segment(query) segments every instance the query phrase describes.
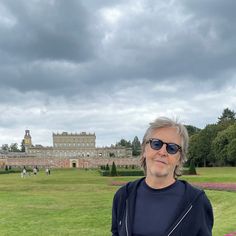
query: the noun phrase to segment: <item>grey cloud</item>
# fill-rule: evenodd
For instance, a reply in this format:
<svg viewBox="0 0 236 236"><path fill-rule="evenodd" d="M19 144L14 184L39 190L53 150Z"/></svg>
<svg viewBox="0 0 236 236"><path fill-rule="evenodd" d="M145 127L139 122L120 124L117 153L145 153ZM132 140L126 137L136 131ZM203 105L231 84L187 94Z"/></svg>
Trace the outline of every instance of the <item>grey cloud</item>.
<svg viewBox="0 0 236 236"><path fill-rule="evenodd" d="M233 0L224 1L206 0L191 1L185 0L181 0L178 2L181 2L184 9L189 13L190 13L194 14L196 18L200 19L204 18L213 19L217 22L224 20L224 21L228 19L230 21L236 19L235 12L236 2Z"/></svg>
<svg viewBox="0 0 236 236"><path fill-rule="evenodd" d="M145 76L148 78L157 80L158 78L163 79L170 77L189 76L189 79L194 78L198 80L213 79L223 72L234 68L235 54L235 43L223 39L217 35L221 33L221 28L229 28L224 25L217 25L217 21L215 22L209 18L203 19L199 17L189 17L189 12L180 11L178 14L183 14L179 17L187 18L180 25L176 24L174 15L172 19L162 19L164 13L147 8L147 10L143 13L130 12L124 13L124 19L121 20L115 32L111 27L111 33L114 34L106 49L107 56L112 64L118 65L114 69L120 72L120 77L126 77L130 79ZM166 14L172 14L167 11L173 11L179 5L176 1L176 5L165 9ZM230 22L226 15L223 16L226 22ZM233 39L235 36L235 30L232 31ZM206 7L203 3L200 5ZM214 38L214 32L216 35Z"/></svg>
<svg viewBox="0 0 236 236"><path fill-rule="evenodd" d="M139 12L134 11L122 1L119 6L123 14L116 26L107 26L99 16L90 16L92 10L88 8L91 2L80 4L74 1L67 2L61 1L54 1L54 5L50 5L48 1L39 3L38 10L34 4L26 2L21 6L16 6L12 0L8 6L20 22L16 27L21 38L19 42L23 42L22 35L32 36L32 40L26 40L22 47L27 47L26 52L22 52L15 39L7 48L15 55L29 57L40 60L47 59L43 66L39 63L16 63L1 71L4 76L3 83L10 87L14 86L21 91L39 90L53 96L63 94L67 96L79 93L85 96L88 89L94 92L108 92L122 85L122 81L128 80L135 81L140 78L152 81L172 80L178 78L187 78L194 81L211 80L222 80L225 74L234 67L235 55L234 44L228 44L221 47L222 40L211 36L211 22L207 19L203 20L198 17L186 17L193 12L177 11L178 17L187 19L178 25L175 21L175 16L170 19L170 12L182 7L190 7L186 2L182 6L176 1L173 6L167 4L162 8L158 9L158 2L152 1L144 5L144 9ZM113 33L113 38L109 41L102 43L102 35L104 38L107 31ZM71 69L63 65L63 61L78 60ZM62 61L58 66L50 67L50 59ZM73 42L77 42L81 43L81 49L89 53L82 53ZM97 4L98 10L107 3L102 1ZM83 55L90 57L90 61L85 63ZM90 26L97 35L87 31ZM43 40L51 35L53 40ZM90 41L92 45L87 51L86 44L90 45ZM37 42L37 47L34 48L34 38ZM71 43L64 41L68 39L74 41ZM76 34L82 27L82 31ZM166 12L167 18L163 17Z"/></svg>
<svg viewBox="0 0 236 236"><path fill-rule="evenodd" d="M41 60L45 59L54 60L67 60L83 62L88 60L94 56L95 50L94 50L96 38L93 34L90 16L88 15L87 11L78 1L72 0L69 2L61 0L57 1L25 1L5 1L4 4L15 18L16 22L12 27L8 28L1 27L0 34L5 36L0 38L0 46L2 50L15 57L25 58L24 60Z"/></svg>

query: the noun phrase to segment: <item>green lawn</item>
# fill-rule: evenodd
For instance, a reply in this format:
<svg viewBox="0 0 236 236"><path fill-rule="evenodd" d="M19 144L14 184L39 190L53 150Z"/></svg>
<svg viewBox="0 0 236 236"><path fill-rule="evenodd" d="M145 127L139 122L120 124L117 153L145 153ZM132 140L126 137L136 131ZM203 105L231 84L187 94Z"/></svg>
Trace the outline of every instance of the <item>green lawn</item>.
<svg viewBox="0 0 236 236"><path fill-rule="evenodd" d="M88 171L72 169L68 170L58 170L52 171L52 175L47 176L41 171L38 176L30 176L24 179L20 178L20 174L14 174L0 175L0 235L76 235L83 236L87 235L106 236L110 235L111 209L113 195L118 188L109 184L114 180L126 181L138 178L136 177L102 177L95 171ZM236 192L210 191L206 191L213 205L215 216L214 236L221 236L232 231L236 231ZM219 182L236 182L236 168L214 168L209 169L198 169L199 176L193 177L183 177L191 181L212 181L216 182L216 178Z"/></svg>
<svg viewBox="0 0 236 236"><path fill-rule="evenodd" d="M236 168L234 167L217 167L215 168L198 168L197 171L197 175L195 176L184 176L184 180L185 179L192 182L215 182L236 183Z"/></svg>

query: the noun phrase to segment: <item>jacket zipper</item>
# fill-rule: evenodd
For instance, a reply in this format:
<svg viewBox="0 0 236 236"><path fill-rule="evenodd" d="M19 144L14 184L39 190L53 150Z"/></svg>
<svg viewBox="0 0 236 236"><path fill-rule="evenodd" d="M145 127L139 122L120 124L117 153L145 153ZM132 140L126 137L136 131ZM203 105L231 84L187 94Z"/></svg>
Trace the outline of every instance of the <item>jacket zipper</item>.
<svg viewBox="0 0 236 236"><path fill-rule="evenodd" d="M170 236L177 227L183 220L187 215L189 213L193 206L191 205L184 215L182 217L173 228L167 236Z"/></svg>
<svg viewBox="0 0 236 236"><path fill-rule="evenodd" d="M126 214L125 221L126 235L128 236L129 235L128 230L128 200L126 200Z"/></svg>

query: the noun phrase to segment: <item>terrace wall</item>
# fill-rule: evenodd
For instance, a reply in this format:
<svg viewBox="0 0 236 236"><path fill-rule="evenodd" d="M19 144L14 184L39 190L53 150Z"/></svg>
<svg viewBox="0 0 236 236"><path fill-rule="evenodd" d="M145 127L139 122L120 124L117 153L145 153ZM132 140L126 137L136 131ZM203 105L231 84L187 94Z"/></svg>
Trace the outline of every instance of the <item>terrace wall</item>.
<svg viewBox="0 0 236 236"><path fill-rule="evenodd" d="M4 160L4 164L9 166L16 167L20 166L21 167L25 166L34 167L32 166L44 167L49 166L47 167L62 168L97 168L101 166L102 165L112 165L113 160L117 166L126 166L126 165L130 166L132 165L139 166L140 164L139 158L62 158L54 157L48 158L42 157L44 158L34 157L23 157L19 158L9 157L5 159Z"/></svg>

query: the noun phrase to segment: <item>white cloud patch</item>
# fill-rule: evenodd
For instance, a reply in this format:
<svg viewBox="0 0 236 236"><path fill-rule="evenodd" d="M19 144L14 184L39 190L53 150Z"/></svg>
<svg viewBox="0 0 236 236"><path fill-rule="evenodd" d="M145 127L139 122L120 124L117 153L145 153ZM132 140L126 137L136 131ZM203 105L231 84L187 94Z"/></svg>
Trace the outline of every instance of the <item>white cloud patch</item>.
<svg viewBox="0 0 236 236"><path fill-rule="evenodd" d="M114 8L106 8L101 10L101 14L104 18L107 23L113 25L117 23L122 16L122 12L118 9Z"/></svg>

